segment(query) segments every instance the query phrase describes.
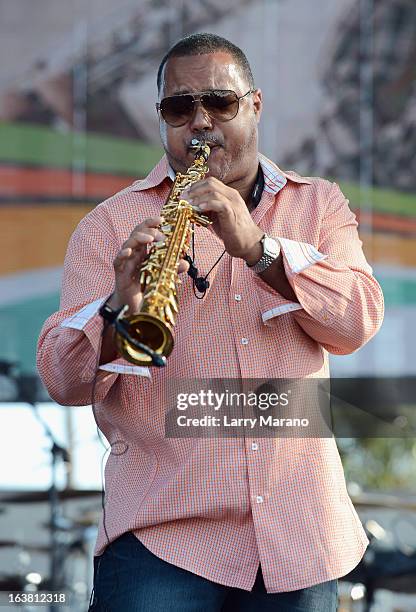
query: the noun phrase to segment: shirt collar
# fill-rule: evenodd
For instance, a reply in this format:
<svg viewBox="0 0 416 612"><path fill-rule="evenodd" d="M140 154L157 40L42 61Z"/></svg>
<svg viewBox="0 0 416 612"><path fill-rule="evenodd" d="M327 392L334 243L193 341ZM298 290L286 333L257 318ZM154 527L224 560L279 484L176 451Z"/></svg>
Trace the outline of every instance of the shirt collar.
<svg viewBox="0 0 416 612"><path fill-rule="evenodd" d="M300 184L312 184L311 180L296 173L291 171L283 171L274 163L262 154L259 154L259 160L264 174L265 184L264 190L276 195L286 184L288 180ZM158 163L145 178L134 182L131 189L133 191L144 191L158 186L167 178L174 180L175 175L174 171L168 162L165 154Z"/></svg>
<svg viewBox="0 0 416 612"><path fill-rule="evenodd" d="M174 170L168 162L168 175L172 182L175 180L176 176L176 174Z"/></svg>
<svg viewBox="0 0 416 612"><path fill-rule="evenodd" d="M159 186L169 175L168 171L169 167L168 160L165 154L158 163L145 178L134 182L131 188L131 191L143 191Z"/></svg>
<svg viewBox="0 0 416 612"><path fill-rule="evenodd" d="M259 160L264 174L265 184L264 190L276 195L286 184L288 180L300 184L312 184L308 178L303 177L292 171L283 171L273 162L263 155L259 153Z"/></svg>

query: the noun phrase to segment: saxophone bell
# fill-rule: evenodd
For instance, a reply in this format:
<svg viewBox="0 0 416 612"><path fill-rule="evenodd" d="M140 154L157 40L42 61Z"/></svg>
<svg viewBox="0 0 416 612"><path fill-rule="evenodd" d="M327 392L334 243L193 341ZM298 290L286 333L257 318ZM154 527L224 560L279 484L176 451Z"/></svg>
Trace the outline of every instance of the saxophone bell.
<svg viewBox="0 0 416 612"><path fill-rule="evenodd" d="M115 329L118 336L124 340L129 349L129 355L133 349L141 354L147 355L151 360L153 366L162 367L166 365L166 357L157 353L149 347L135 339L131 334L131 325L125 323L125 318L122 317L120 313L114 322Z"/></svg>

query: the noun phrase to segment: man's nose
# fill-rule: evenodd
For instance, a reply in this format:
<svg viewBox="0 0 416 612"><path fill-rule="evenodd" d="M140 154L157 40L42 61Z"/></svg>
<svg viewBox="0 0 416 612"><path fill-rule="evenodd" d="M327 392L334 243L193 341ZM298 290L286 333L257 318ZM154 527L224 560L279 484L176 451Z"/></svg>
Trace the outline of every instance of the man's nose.
<svg viewBox="0 0 416 612"><path fill-rule="evenodd" d="M200 131L206 129L212 129L212 119L204 108L200 101L196 101L194 113L190 122L190 127L192 131Z"/></svg>

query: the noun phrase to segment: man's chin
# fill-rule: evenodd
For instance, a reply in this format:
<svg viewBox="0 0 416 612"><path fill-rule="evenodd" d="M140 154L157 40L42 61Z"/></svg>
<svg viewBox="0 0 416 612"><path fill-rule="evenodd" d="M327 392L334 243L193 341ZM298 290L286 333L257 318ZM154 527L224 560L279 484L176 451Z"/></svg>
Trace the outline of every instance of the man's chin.
<svg viewBox="0 0 416 612"><path fill-rule="evenodd" d="M206 177L213 177L223 182L225 182L225 180L228 174L228 168L223 165L213 164L209 164L209 172Z"/></svg>
<svg viewBox="0 0 416 612"><path fill-rule="evenodd" d="M229 173L230 168L230 164L228 160L222 147L212 147L210 155L208 161L209 175L223 181Z"/></svg>

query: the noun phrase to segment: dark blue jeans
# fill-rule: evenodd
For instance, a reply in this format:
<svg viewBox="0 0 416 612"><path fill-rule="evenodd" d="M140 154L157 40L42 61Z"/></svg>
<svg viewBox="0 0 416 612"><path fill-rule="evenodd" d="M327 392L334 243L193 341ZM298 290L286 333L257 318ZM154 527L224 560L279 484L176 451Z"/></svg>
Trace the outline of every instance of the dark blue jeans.
<svg viewBox="0 0 416 612"><path fill-rule="evenodd" d="M273 612L333 612L337 611L338 587L337 580L333 580L300 590L284 593L270 594L266 592L261 571L259 570L252 591L247 591L218 584L164 561L152 553L131 533L126 533L110 544L102 555L94 558L94 596L89 612Z"/></svg>

